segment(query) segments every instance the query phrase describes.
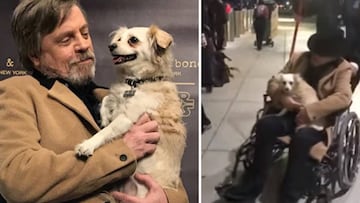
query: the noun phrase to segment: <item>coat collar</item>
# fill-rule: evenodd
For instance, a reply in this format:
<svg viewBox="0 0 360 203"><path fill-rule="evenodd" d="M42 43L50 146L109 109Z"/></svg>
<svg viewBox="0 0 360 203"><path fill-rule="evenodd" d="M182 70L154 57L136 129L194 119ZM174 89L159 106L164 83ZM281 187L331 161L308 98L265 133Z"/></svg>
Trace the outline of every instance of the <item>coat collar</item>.
<svg viewBox="0 0 360 203"><path fill-rule="evenodd" d="M66 81L59 79L52 78L48 78L35 69L31 75L40 82L40 84L48 89L48 96L56 100L79 115L95 129L99 131L100 129L90 112L86 106L80 98L73 92L69 89L69 85ZM94 95L98 98L100 102L103 96L95 93L100 91L94 88ZM101 88L97 88L102 92Z"/></svg>
<svg viewBox="0 0 360 203"><path fill-rule="evenodd" d="M58 81L55 81L53 85L49 90L48 93L50 97L58 101L68 108L74 111L75 112L91 125L92 127L98 131L100 130L100 129L96 122L89 111L84 103L67 87L62 83Z"/></svg>
<svg viewBox="0 0 360 203"><path fill-rule="evenodd" d="M294 68L295 68L294 71L301 73L302 76L309 67L310 59L310 52L305 52L300 56L298 58L304 57L305 59L306 60L301 60L297 59L298 63L293 64ZM341 58L334 61L328 63L333 63L334 69L320 79L318 84L318 88L322 87L324 83L330 79L331 79L338 69L339 68L343 69L345 67L341 66L340 68L340 65L343 65L345 62L346 61L342 58ZM320 97L323 97L322 91L319 89L317 89L318 94L319 92ZM336 61L337 64L335 64Z"/></svg>

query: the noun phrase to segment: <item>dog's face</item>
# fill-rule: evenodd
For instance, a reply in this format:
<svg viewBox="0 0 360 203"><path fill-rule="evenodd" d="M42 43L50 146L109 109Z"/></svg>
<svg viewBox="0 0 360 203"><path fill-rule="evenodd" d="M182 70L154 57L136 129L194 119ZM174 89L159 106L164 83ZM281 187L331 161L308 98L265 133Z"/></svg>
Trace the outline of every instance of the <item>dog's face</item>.
<svg viewBox="0 0 360 203"><path fill-rule="evenodd" d="M294 74L281 74L280 77L280 86L284 92L289 93L292 91L295 84L295 79Z"/></svg>
<svg viewBox="0 0 360 203"><path fill-rule="evenodd" d="M131 28L121 27L111 34L111 41L109 45L109 49L113 57L113 62L116 66L120 74L124 74L124 78L128 76L142 78L147 77L151 77L160 75L167 76L171 73L172 57L168 50L173 40L171 35L155 26L151 26L149 27L135 27Z"/></svg>

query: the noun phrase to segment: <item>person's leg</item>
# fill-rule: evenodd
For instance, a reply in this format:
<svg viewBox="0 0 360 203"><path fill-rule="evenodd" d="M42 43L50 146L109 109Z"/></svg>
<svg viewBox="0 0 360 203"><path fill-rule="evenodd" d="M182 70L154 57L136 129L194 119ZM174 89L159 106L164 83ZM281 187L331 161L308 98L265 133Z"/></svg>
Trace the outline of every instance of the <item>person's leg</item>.
<svg viewBox="0 0 360 203"><path fill-rule="evenodd" d="M254 23L254 27L256 36L256 45L258 50L261 50L262 49L262 45L264 38L265 27L264 29L265 24L263 20L264 19L256 19Z"/></svg>
<svg viewBox="0 0 360 203"><path fill-rule="evenodd" d="M216 46L216 50L223 50L224 48L225 31L225 26L223 25L218 25L217 30L216 28L217 34L217 39Z"/></svg>
<svg viewBox="0 0 360 203"><path fill-rule="evenodd" d="M209 118L208 118L204 109L203 105L201 105L201 115L202 113L201 117L202 133L206 130L210 129L211 127L211 122Z"/></svg>
<svg viewBox="0 0 360 203"><path fill-rule="evenodd" d="M202 49L201 59L202 67L201 75L202 79L202 87L206 88L206 93L211 93L214 84L213 83L213 68L214 64L212 63L214 55L214 49L213 39L208 37L207 39L208 43L207 47L203 48Z"/></svg>
<svg viewBox="0 0 360 203"><path fill-rule="evenodd" d="M296 203L307 190L315 186L316 176L312 169L319 163L315 160L310 157L309 153L312 146L319 142L326 140L325 132L319 132L312 128L302 128L297 131L292 137L291 143L289 147L289 156L288 165L280 196L280 203Z"/></svg>
<svg viewBox="0 0 360 203"><path fill-rule="evenodd" d="M262 49L261 48L259 44L260 44L262 43L259 29L259 24L257 20L255 19L253 27L254 27L255 34L256 38L256 42L255 44L258 50Z"/></svg>
<svg viewBox="0 0 360 203"><path fill-rule="evenodd" d="M241 182L238 184L231 187L225 192L224 197L229 200L235 200L239 201L246 200L254 200L261 192L270 167L272 160L272 150L278 136L282 136L292 132L294 128L293 115L288 114L282 117L276 116L265 116L258 121L256 125L256 139L255 146L254 162L250 169L246 171Z"/></svg>
<svg viewBox="0 0 360 203"><path fill-rule="evenodd" d="M260 19L259 22L259 37L261 40L260 39L261 43L258 45L261 46L257 48L260 50L262 49L263 42L265 37L266 26L266 22L265 19Z"/></svg>

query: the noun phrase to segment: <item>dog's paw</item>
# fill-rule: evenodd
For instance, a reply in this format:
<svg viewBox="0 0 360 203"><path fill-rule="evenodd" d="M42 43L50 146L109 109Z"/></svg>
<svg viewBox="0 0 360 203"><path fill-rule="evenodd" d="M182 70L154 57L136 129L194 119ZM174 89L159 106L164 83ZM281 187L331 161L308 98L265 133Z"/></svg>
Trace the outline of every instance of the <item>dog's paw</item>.
<svg viewBox="0 0 360 203"><path fill-rule="evenodd" d="M88 157L92 155L95 149L89 142L85 141L83 143L79 144L75 147L75 152L77 156L82 157L80 156L84 156Z"/></svg>
<svg viewBox="0 0 360 203"><path fill-rule="evenodd" d="M110 119L102 119L101 122L101 126L104 127L105 127L110 124L111 120L110 122Z"/></svg>

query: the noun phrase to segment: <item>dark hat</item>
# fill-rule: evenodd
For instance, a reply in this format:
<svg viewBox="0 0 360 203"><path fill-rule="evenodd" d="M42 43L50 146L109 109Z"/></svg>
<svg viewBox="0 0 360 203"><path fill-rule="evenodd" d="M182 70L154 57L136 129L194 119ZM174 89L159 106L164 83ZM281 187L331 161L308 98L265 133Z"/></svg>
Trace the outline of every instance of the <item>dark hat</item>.
<svg viewBox="0 0 360 203"><path fill-rule="evenodd" d="M307 43L309 50L321 56L337 57L344 56L347 52L348 48L348 44L347 41L344 36L344 32L340 29L333 29L335 30L330 30L319 32L316 33L311 36L310 37Z"/></svg>

